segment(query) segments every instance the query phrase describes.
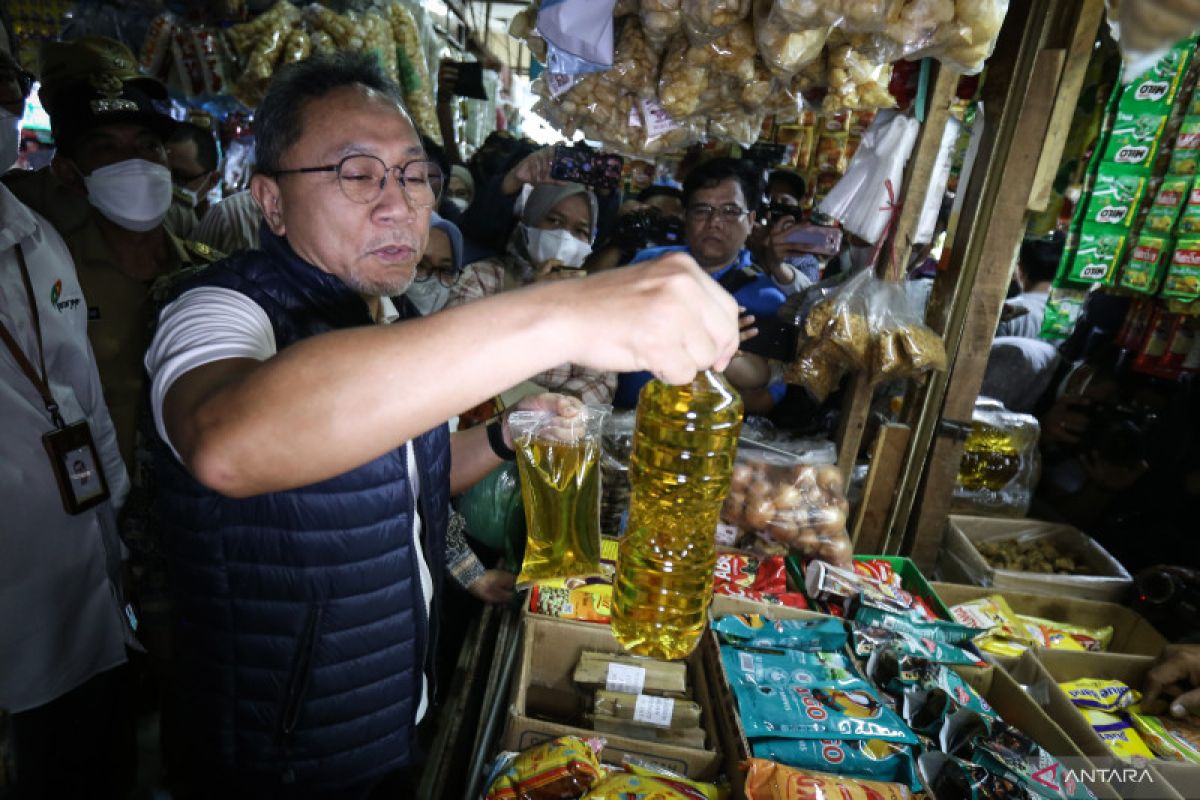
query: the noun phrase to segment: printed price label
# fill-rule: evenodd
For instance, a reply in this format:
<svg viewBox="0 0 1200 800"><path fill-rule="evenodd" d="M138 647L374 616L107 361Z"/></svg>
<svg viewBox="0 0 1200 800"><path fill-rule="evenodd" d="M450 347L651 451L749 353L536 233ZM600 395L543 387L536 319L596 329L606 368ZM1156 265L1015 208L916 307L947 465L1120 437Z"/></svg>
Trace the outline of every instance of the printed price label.
<svg viewBox="0 0 1200 800"><path fill-rule="evenodd" d="M644 687L646 670L642 667L614 663L610 663L606 680L606 690L614 692L621 692L640 695Z"/></svg>
<svg viewBox="0 0 1200 800"><path fill-rule="evenodd" d="M715 540L718 545L731 547L735 545L739 534L739 529L734 525L723 523L718 523L716 530Z"/></svg>
<svg viewBox="0 0 1200 800"><path fill-rule="evenodd" d="M546 84L551 98L557 98L573 87L577 81L577 76L568 74L551 72L546 72Z"/></svg>
<svg viewBox="0 0 1200 800"><path fill-rule="evenodd" d="M752 674L755 672L755 667L754 660L751 654L747 653L738 654L741 668L745 673Z"/></svg>
<svg viewBox="0 0 1200 800"><path fill-rule="evenodd" d="M636 700L634 714L634 720L661 727L670 727L673 713L674 699L645 695L639 695Z"/></svg>

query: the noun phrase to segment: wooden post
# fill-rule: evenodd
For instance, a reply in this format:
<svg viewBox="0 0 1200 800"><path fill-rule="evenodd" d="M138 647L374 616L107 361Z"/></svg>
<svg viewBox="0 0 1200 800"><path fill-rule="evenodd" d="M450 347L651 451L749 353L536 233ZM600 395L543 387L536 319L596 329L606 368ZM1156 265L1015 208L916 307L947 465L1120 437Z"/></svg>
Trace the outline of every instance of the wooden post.
<svg viewBox="0 0 1200 800"><path fill-rule="evenodd" d="M880 554L889 510L893 501L901 467L911 432L909 426L896 424L881 425L873 448L870 467L861 502L854 521L852 533L852 545L856 553Z"/></svg>
<svg viewBox="0 0 1200 800"><path fill-rule="evenodd" d="M1044 47L1064 37L1072 43L1080 39L1079 27L1090 25L1094 36L1096 20L1092 7L1103 0L1084 0L1086 14L1068 0L1026 0L1012 3L996 52L988 66L989 74L1009 79L984 82L984 133L963 208L963 218L972 224L959 226L951 254L951 266L935 288L928 316L929 324L944 332L951 371L931 377L923 393L896 502L888 527L892 539L907 530L908 538L901 547L926 571L931 568L939 550L961 451L961 444L939 430L940 420L970 421L1011 273L1013 257L1024 232L1026 211L1053 109L1061 103L1073 109L1078 97L1078 86L1059 92L1065 49Z"/></svg>
<svg viewBox="0 0 1200 800"><path fill-rule="evenodd" d="M959 80L959 73L951 68L938 66L929 101L929 107L906 167L903 185L897 191L897 196L903 198L903 204L894 230L882 249L880 266L887 270L893 263L902 271L910 256L916 231L949 116L949 112ZM857 459L869 415L874 387L864 374L855 373L849 379L838 432L838 465L847 481Z"/></svg>

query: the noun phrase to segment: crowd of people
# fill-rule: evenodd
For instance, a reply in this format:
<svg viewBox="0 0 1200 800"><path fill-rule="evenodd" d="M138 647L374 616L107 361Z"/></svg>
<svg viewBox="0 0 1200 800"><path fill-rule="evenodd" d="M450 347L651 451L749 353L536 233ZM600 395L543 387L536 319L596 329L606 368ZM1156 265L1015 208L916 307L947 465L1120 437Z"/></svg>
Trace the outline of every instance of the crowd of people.
<svg viewBox="0 0 1200 800"><path fill-rule="evenodd" d="M438 636L464 627L445 600L460 589L487 603L512 599L513 575L480 560L452 500L515 456L506 410L535 408L570 417L586 402L631 407L650 376L679 384L712 367L742 393L748 413L770 415L790 391L765 357L740 349L787 301L834 270L786 236L802 217L803 180L730 157L703 162L681 177L682 187L653 186L631 200L551 178L552 151L497 131L464 163L451 135L444 151L417 131L396 90L368 54L319 55L280 70L254 116L255 170L248 189L208 204L220 174L220 151L208 128L167 116L165 88L140 74L133 54L115 40L87 37L46 45L39 77L56 149L47 168L7 171L0 185L1 417L5 431L0 538L0 707L10 712L19 798L126 797L135 781L134 715L141 706L159 710L167 783L174 797L411 797L439 693ZM0 49L0 168L17 161L16 123L34 79ZM1198 678L1190 651L1158 678L1164 691ZM1038 275L1028 271L1028 295L1042 291Z"/></svg>

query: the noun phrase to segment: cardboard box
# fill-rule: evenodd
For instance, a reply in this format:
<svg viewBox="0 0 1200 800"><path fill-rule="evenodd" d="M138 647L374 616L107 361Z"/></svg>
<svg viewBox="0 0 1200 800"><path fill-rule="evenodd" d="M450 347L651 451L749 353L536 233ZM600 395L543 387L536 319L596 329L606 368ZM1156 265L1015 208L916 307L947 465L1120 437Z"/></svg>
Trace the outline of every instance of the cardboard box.
<svg viewBox="0 0 1200 800"><path fill-rule="evenodd" d="M1054 757L1072 759L1073 764L1092 765L1081 750L1059 726L1053 722L1008 673L997 667L958 667L957 671L1009 724L1023 731ZM721 748L725 755L726 772L730 778L734 797L738 800L744 800L744 776L737 765L750 756L750 746L741 723L736 700L723 666L715 637L707 637L699 650L705 661L713 692L713 704L718 711L717 726L721 739ZM1102 784L1087 781L1098 798L1112 799L1120 796Z"/></svg>
<svg viewBox="0 0 1200 800"><path fill-rule="evenodd" d="M624 652L608 626L565 622L554 619L531 615L523 620L523 640L502 747L507 750L520 751L550 739L566 735L592 737L598 735L593 731L527 716L527 695L531 686L563 691L583 693L573 683L573 673L583 651ZM702 706L702 725L707 733L708 749L700 750L633 739L612 734L603 734L606 741L603 757L606 762L620 764L633 758L659 765L690 778L709 780L716 777L722 765L710 688L699 649L686 660L692 698ZM711 639L713 634L707 630L702 641Z"/></svg>
<svg viewBox="0 0 1200 800"><path fill-rule="evenodd" d="M1122 602L1132 586L1132 578L1122 565L1094 540L1070 525L1025 519L1014 520L958 515L950 515L945 539L938 563L940 579L948 582L1101 601ZM985 541L1011 539L1019 537L1046 538L1087 565L1089 575L1045 574L992 568L974 545Z"/></svg>
<svg viewBox="0 0 1200 800"><path fill-rule="evenodd" d="M1169 642L1145 618L1128 608L1111 603L1014 591L957 584L933 582L932 588L948 607L995 594L1001 594L1016 613L1069 623L1090 628L1113 627L1113 637L1107 652L1152 656L1159 655Z"/></svg>
<svg viewBox="0 0 1200 800"><path fill-rule="evenodd" d="M1050 695L1049 714L1097 765L1120 766L1127 764L1115 758L1106 744L1060 689L1058 683L1086 677L1121 681L1134 688L1141 689L1146 673L1156 659L1148 656L1067 652L1040 649L1024 655L1018 668L1024 672L1029 684ZM1156 773L1183 798L1200 798L1200 765L1156 760L1149 763L1151 772ZM1122 794L1127 797L1144 798L1169 795L1148 793L1143 785L1131 784Z"/></svg>

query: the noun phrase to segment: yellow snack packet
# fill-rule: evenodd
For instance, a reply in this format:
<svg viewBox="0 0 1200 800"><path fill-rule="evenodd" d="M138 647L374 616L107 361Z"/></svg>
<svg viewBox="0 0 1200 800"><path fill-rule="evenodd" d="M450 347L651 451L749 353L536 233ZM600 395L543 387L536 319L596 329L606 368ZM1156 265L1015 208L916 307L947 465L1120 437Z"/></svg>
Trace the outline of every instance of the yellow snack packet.
<svg viewBox="0 0 1200 800"><path fill-rule="evenodd" d="M1136 757L1154 759L1154 754L1146 744L1127 718L1106 712L1093 709L1081 708L1080 712L1117 757L1126 759Z"/></svg>
<svg viewBox="0 0 1200 800"><path fill-rule="evenodd" d="M1200 766L1200 728L1172 718L1145 715L1130 710L1129 717L1134 727L1142 736L1153 752L1162 759L1177 761L1187 761Z"/></svg>
<svg viewBox="0 0 1200 800"><path fill-rule="evenodd" d="M1019 657L1029 648L1025 644L1012 640L990 635L974 639L976 645L982 650L995 655L1009 657Z"/></svg>
<svg viewBox="0 0 1200 800"><path fill-rule="evenodd" d="M1018 615L1018 619L1028 626L1036 626L1041 629L1042 646L1052 649L1083 650L1095 652L1107 650L1113 636L1112 625L1094 629L1026 615Z"/></svg>
<svg viewBox="0 0 1200 800"><path fill-rule="evenodd" d="M1094 709L1109 712L1114 712L1136 704L1141 698L1141 694L1120 681L1084 678L1072 681L1059 683L1060 687L1077 707Z"/></svg>
<svg viewBox="0 0 1200 800"><path fill-rule="evenodd" d="M991 636L1000 636L1033 644L1034 642L1003 596L997 594L955 605L949 609L954 620L970 627L989 630Z"/></svg>

